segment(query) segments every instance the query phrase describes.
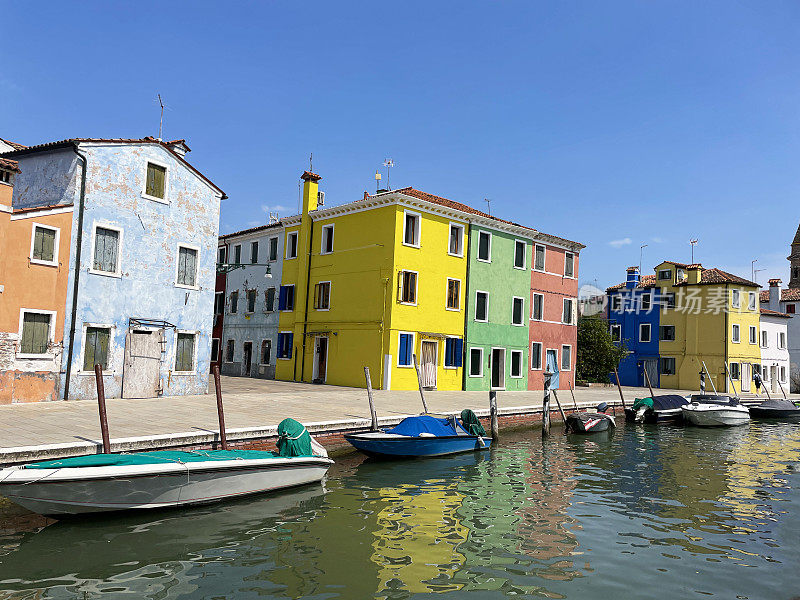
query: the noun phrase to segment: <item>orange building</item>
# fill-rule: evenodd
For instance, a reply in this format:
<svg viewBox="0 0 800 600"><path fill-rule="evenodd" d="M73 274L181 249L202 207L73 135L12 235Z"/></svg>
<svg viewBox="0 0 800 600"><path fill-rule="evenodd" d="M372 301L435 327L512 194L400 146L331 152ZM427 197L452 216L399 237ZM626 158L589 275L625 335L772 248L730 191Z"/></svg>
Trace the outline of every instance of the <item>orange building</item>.
<svg viewBox="0 0 800 600"><path fill-rule="evenodd" d="M0 157L0 404L27 401L58 400L59 384L69 269L73 205L47 206L16 210L11 206L14 177L20 172L16 161Z"/></svg>

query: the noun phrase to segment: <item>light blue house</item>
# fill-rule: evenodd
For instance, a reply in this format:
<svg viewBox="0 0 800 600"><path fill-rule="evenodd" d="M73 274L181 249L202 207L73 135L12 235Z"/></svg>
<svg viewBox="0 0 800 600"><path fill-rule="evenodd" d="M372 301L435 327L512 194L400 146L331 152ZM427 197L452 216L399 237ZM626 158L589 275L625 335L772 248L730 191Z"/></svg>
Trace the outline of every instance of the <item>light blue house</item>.
<svg viewBox="0 0 800 600"><path fill-rule="evenodd" d="M70 266L64 334L61 387L65 399L89 399L95 397L94 363L103 366L106 397L150 397L206 393L208 385L220 201L227 196L184 158L189 149L182 139L167 143L150 137L141 139L72 139L30 147L15 154L23 169L13 193L17 207L74 204Z"/></svg>

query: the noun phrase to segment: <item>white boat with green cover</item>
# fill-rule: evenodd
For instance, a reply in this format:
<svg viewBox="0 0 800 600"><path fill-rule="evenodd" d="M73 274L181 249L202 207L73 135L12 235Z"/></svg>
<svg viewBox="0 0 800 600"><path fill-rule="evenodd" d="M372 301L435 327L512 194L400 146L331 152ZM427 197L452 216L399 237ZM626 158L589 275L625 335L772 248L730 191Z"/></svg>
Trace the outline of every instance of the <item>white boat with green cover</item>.
<svg viewBox="0 0 800 600"><path fill-rule="evenodd" d="M288 418L279 427L278 452L247 450L160 451L118 454L100 454L39 462L0 470L0 494L37 513L55 517L90 513L139 509L162 508L213 502L292 487L321 481L332 463L324 449L312 439L303 426Z"/></svg>

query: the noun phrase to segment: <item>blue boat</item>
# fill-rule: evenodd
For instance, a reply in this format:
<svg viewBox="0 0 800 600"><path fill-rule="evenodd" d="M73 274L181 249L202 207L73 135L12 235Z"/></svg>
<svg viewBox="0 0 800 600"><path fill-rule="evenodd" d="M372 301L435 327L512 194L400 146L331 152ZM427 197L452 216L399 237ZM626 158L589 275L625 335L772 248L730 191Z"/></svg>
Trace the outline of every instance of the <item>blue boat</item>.
<svg viewBox="0 0 800 600"><path fill-rule="evenodd" d="M455 415L443 418L425 415L407 417L392 429L350 434L344 436L347 441L357 449L370 456L379 457L394 457L398 458L438 456L489 449L491 445L491 438L486 436L484 430L471 411L464 410L461 421ZM465 413L471 413L471 418Z"/></svg>

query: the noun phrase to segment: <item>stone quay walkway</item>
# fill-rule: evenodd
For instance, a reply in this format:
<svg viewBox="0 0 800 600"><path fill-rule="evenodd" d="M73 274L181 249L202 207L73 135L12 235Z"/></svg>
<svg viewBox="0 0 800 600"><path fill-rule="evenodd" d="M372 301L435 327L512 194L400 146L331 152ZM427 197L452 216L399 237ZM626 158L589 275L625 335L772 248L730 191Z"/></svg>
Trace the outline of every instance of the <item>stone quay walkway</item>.
<svg viewBox="0 0 800 600"><path fill-rule="evenodd" d="M367 394L365 389L222 376L222 384L227 436L232 441L276 436L277 425L284 417L291 417L305 424L311 433L342 432L368 428L370 416ZM45 459L96 453L102 445L96 400L0 405L0 464L10 464ZM168 447L209 444L219 439L215 395L204 395L139 399L107 399L108 422L113 451L145 450ZM381 426L395 424L408 415L421 413L422 407L419 391L385 391L375 390L374 401ZM469 407L480 416L488 416L488 392L425 391L429 412L452 414ZM543 391L497 392L499 415L530 414L541 412ZM576 388L575 395L580 408L591 407L603 402L619 406L618 390L613 387ZM647 389L624 387L625 401L650 395ZM561 390L559 398L565 410L573 407L569 390ZM657 393L689 393L660 389ZM554 412L553 421L561 419Z"/></svg>

